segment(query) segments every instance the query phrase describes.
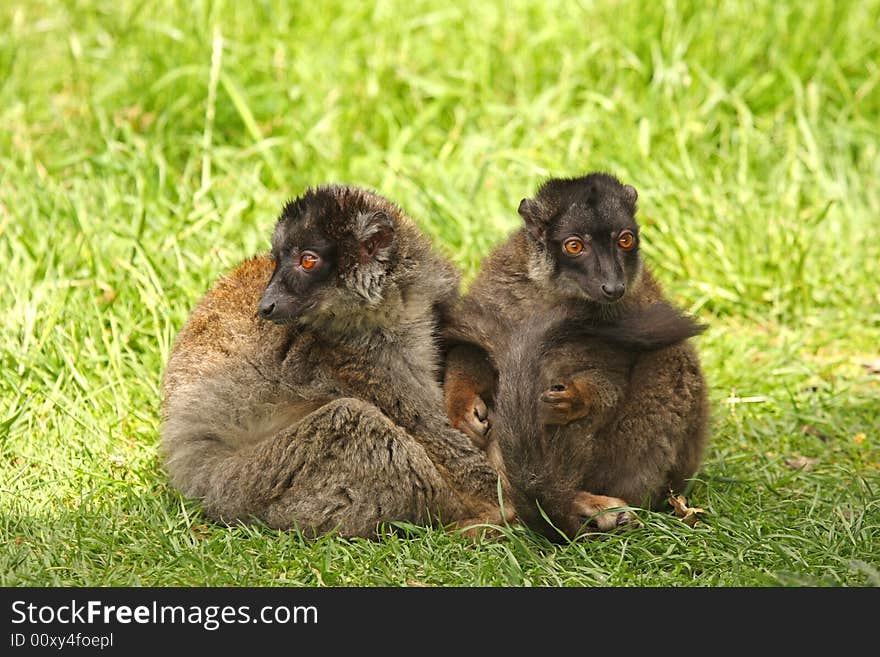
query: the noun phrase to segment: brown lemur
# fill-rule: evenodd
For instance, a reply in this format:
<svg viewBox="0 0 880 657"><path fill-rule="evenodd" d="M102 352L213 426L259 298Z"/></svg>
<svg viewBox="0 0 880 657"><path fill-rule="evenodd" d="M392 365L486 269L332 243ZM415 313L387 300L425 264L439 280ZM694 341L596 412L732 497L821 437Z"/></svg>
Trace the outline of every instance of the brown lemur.
<svg viewBox="0 0 880 657"><path fill-rule="evenodd" d="M594 173L579 178L547 180L533 199L523 199L518 210L526 224L492 252L454 313L446 333L450 344L444 385L447 411L454 426L467 433L503 473L520 520L551 537L559 537L543 517L543 513L568 536L573 536L590 520L603 531L631 519L626 511L603 515L604 510L623 506L660 505L669 489L681 490L699 466L707 433L708 413L705 384L696 351L686 340L703 329L668 303L639 255L639 228L635 220L637 191L608 174Z"/></svg>
<svg viewBox="0 0 880 657"><path fill-rule="evenodd" d="M445 413L438 369L439 319L458 297L458 274L433 248L428 240L397 206L377 194L354 187L321 186L286 204L275 226L270 254L252 258L218 281L194 309L175 341L164 376L162 454L172 483L187 496L200 499L207 516L228 523L256 518L275 528L299 527L307 536L335 531L344 536L374 536L379 522L454 523L500 522L496 472L467 436L452 428Z"/></svg>

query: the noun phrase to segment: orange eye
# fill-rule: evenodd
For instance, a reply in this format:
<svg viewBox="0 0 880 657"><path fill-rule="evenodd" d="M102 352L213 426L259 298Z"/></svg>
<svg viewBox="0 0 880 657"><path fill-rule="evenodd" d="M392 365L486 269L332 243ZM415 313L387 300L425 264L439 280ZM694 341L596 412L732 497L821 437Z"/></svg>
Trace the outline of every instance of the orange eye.
<svg viewBox="0 0 880 657"><path fill-rule="evenodd" d="M635 240L633 233L629 231L623 231L618 237L617 241L618 245L621 249L628 250L632 248L634 244Z"/></svg>
<svg viewBox="0 0 880 657"><path fill-rule="evenodd" d="M307 271L309 271L315 268L319 262L320 258L316 254L309 252L304 252L300 257L299 263L301 268Z"/></svg>
<svg viewBox="0 0 880 657"><path fill-rule="evenodd" d="M563 244L563 248L567 254L575 256L584 252L587 248L583 241L577 238L568 238Z"/></svg>

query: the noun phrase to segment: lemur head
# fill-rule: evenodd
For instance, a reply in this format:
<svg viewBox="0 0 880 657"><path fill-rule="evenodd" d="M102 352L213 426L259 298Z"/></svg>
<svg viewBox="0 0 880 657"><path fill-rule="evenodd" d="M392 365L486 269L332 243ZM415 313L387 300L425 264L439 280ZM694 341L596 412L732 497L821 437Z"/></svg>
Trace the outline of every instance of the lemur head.
<svg viewBox="0 0 880 657"><path fill-rule="evenodd" d="M534 199L523 199L518 210L524 220L542 271L563 289L595 303L610 304L619 300L637 284L641 269L639 250L639 229L635 219L637 194L634 187L623 184L614 177L603 173L592 173L585 176L571 179L550 179L540 187Z"/></svg>
<svg viewBox="0 0 880 657"><path fill-rule="evenodd" d="M277 323L298 322L343 321L361 315L365 309L376 311L386 297L399 259L399 225L402 220L402 212L388 200L376 194L359 188L333 185L314 188L285 205L273 232L271 255L275 267L258 307L259 316Z"/></svg>

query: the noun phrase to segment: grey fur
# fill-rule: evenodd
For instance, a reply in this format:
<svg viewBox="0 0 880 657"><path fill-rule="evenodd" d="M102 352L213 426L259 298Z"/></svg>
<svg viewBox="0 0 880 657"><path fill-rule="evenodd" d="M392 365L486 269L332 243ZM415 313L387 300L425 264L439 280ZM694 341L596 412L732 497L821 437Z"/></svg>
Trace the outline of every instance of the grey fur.
<svg viewBox="0 0 880 657"><path fill-rule="evenodd" d="M250 259L218 281L196 307L177 338L164 375L162 454L173 484L186 495L200 499L208 516L227 522L259 520L278 528L298 527L313 537L335 530L345 536L373 536L379 523L393 521L463 523L497 517L497 474L464 434L452 429L444 413L438 378L437 314L456 300L458 279L454 269L434 252L429 242L397 207L376 194L352 187L332 186L311 190L285 208L273 235L273 262L266 256ZM297 254L306 248L326 249L326 270L315 284L295 268ZM294 309L270 322L260 318L256 310L271 278L274 297ZM363 246L379 230L381 239ZM293 295L291 284L304 287Z"/></svg>

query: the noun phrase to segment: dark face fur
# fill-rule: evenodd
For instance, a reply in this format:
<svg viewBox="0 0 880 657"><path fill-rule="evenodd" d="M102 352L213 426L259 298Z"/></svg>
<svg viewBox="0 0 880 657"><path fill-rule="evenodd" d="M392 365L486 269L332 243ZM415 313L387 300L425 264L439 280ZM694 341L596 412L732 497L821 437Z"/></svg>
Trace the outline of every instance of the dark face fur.
<svg viewBox="0 0 880 657"><path fill-rule="evenodd" d="M308 192L296 200L286 205L276 225L272 240L272 257L275 269L259 304L258 311L263 318L278 323L297 321L304 322L323 315L350 312L354 307L378 303L382 298L384 283L393 266L395 253L394 225L389 206L381 199L361 190L342 187L322 187Z"/></svg>
<svg viewBox="0 0 880 657"><path fill-rule="evenodd" d="M641 269L638 226L635 220L637 193L633 187L621 184L614 176L593 173L576 179L552 179L541 186L535 199L524 199L518 207L530 234L546 257L558 282L567 288L577 290L590 301L603 304L613 303L621 299L636 283Z"/></svg>

